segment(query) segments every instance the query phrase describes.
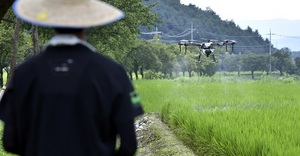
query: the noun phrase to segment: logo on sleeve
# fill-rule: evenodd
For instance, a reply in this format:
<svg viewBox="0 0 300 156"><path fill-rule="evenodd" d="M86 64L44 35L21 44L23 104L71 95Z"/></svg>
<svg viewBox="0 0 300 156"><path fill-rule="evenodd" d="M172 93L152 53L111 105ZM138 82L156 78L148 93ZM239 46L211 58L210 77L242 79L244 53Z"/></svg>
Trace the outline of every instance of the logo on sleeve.
<svg viewBox="0 0 300 156"><path fill-rule="evenodd" d="M130 93L131 100L132 104L137 105L135 104L140 104L140 98L136 92L134 91Z"/></svg>

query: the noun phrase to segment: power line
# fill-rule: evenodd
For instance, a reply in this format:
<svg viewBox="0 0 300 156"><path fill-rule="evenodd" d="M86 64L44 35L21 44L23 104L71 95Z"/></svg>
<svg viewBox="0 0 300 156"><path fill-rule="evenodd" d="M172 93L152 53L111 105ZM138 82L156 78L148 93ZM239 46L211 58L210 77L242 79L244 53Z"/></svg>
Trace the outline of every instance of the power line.
<svg viewBox="0 0 300 156"><path fill-rule="evenodd" d="M300 38L300 36L289 36L285 35L273 34L273 35L282 37L291 38Z"/></svg>
<svg viewBox="0 0 300 156"><path fill-rule="evenodd" d="M189 32L184 33L186 34L178 35L173 35L163 34L163 37L174 38L179 38L187 36L191 34L191 32L187 31Z"/></svg>
<svg viewBox="0 0 300 156"><path fill-rule="evenodd" d="M174 36L180 36L188 32L190 32L190 29L187 29L182 32L178 34L172 36ZM166 34L167 36L171 36L171 35Z"/></svg>
<svg viewBox="0 0 300 156"><path fill-rule="evenodd" d="M157 32L141 32L141 34L146 35L150 35L161 34L163 33L159 31Z"/></svg>
<svg viewBox="0 0 300 156"><path fill-rule="evenodd" d="M174 35L170 35L162 32L163 31L158 31L158 29L156 26L156 31L148 32L141 32L141 34L146 35L151 35L160 34L164 37L173 38L181 38L192 34L197 29L191 28L186 29L182 32ZM212 35L225 38L264 38L260 35L223 35L212 32L202 31L200 31L200 33L210 35ZM272 33L271 35L276 36L284 37L289 38L300 38L300 36L293 36L277 34ZM269 36L271 34L265 34ZM194 29L193 30L193 31L190 30Z"/></svg>
<svg viewBox="0 0 300 156"><path fill-rule="evenodd" d="M158 27L156 27L156 30L151 32L141 32L141 34L145 35L149 35L162 34L162 32L160 31L158 31Z"/></svg>
<svg viewBox="0 0 300 156"><path fill-rule="evenodd" d="M234 46L237 48L256 48L254 47L259 48L267 47L270 45L268 44L264 45L259 45L245 46Z"/></svg>
<svg viewBox="0 0 300 156"><path fill-rule="evenodd" d="M192 34L197 29L189 28L187 29L186 29L182 32L174 35L170 35L157 30L152 32L141 32L141 34L145 35L149 35L160 34L163 36L161 37L174 38L180 38L185 37ZM235 35L231 36L229 35L221 35L216 33L204 31L201 31L201 33L205 34L212 35L224 38L262 38L262 36L252 35ZM201 38L202 39L206 40L207 39Z"/></svg>

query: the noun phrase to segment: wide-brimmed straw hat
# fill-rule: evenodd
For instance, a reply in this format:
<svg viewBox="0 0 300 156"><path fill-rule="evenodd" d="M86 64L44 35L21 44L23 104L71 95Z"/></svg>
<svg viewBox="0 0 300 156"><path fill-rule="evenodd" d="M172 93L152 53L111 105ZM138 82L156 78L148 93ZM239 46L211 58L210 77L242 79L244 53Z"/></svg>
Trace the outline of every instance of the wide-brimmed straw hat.
<svg viewBox="0 0 300 156"><path fill-rule="evenodd" d="M13 6L14 13L21 19L27 22L37 25L42 26L64 28L85 28L89 27L105 25L111 23L120 19L124 17L124 13L122 11L111 5L102 1L94 0L16 0Z"/></svg>

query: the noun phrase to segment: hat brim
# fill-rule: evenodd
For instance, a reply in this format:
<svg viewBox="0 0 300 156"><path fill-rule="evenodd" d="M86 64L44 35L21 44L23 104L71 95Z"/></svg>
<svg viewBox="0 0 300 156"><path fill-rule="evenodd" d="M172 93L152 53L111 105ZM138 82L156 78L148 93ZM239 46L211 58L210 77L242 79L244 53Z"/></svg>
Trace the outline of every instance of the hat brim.
<svg viewBox="0 0 300 156"><path fill-rule="evenodd" d="M58 4L53 1L49 0L17 0L13 5L13 9L16 15L21 19L25 21L36 25L43 26L51 27L68 28L84 28L96 26L102 26L116 21L124 17L124 13L120 10L113 6L104 2L95 0L88 0L83 3L71 4L63 0L61 2L65 4Z"/></svg>

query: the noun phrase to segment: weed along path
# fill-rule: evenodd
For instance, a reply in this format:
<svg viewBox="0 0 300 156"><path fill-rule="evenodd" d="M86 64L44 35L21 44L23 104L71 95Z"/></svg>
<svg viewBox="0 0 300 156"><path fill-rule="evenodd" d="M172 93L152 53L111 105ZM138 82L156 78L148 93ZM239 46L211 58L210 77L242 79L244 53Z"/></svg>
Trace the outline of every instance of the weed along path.
<svg viewBox="0 0 300 156"><path fill-rule="evenodd" d="M138 150L136 154L136 156L188 156L195 156L195 154L188 148L178 139L176 137L166 124L163 123L160 119L159 114L155 113L147 113L136 120L135 124L138 142Z"/></svg>

